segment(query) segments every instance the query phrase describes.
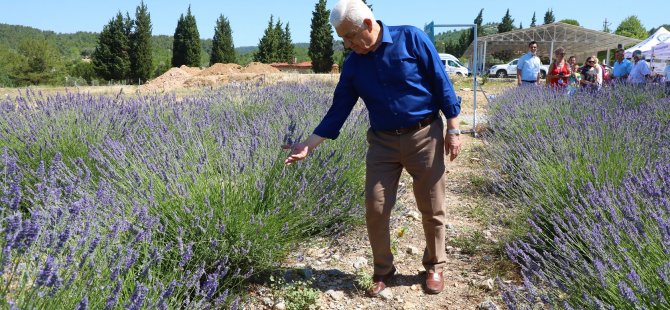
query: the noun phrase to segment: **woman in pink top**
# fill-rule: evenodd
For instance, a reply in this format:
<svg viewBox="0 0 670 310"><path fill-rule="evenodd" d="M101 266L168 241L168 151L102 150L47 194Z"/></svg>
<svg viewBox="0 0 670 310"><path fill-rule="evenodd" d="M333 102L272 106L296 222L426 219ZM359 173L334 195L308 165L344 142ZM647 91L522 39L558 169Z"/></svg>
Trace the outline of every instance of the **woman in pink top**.
<svg viewBox="0 0 670 310"><path fill-rule="evenodd" d="M551 65L550 64L549 71L547 77L547 83L550 87L559 88L565 88L568 84L568 79L571 72L568 64L565 60L565 52L564 48L560 47L554 51L555 58Z"/></svg>

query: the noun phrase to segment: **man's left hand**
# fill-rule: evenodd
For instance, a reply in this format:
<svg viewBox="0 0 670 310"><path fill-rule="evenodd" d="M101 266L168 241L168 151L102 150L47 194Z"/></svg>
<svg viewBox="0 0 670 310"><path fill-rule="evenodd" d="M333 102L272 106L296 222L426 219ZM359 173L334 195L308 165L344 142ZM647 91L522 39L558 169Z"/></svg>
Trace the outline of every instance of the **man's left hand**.
<svg viewBox="0 0 670 310"><path fill-rule="evenodd" d="M450 161L452 161L459 155L461 146L460 136L455 134L451 134L447 133L445 137L445 155L449 155L450 157Z"/></svg>

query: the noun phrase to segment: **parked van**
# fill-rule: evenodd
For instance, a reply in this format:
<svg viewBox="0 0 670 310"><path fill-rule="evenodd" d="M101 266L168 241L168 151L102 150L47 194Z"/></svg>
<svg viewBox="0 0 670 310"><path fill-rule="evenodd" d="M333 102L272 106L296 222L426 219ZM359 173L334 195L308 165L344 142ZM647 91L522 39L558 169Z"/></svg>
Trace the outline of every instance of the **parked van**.
<svg viewBox="0 0 670 310"><path fill-rule="evenodd" d="M445 70L446 70L448 74L452 75L465 76L469 76L469 69L464 65L454 56L450 54L443 53L439 53L439 56L445 66Z"/></svg>

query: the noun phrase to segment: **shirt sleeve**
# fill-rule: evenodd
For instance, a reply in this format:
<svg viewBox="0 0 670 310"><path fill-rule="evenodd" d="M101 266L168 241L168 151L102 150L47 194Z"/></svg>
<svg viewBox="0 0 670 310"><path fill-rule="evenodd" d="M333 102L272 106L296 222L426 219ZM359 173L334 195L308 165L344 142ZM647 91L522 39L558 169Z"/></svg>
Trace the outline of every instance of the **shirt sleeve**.
<svg viewBox="0 0 670 310"><path fill-rule="evenodd" d="M417 31L417 50L418 56L421 60L426 77L430 80L433 103L441 110L447 119L455 117L460 114L460 108L461 99L457 96L443 64L439 57L439 55L433 44L425 33L421 31Z"/></svg>
<svg viewBox="0 0 670 310"><path fill-rule="evenodd" d="M342 126L351 112L359 97L351 81L352 76L350 74L346 64L345 64L341 73L340 78L334 92L331 106L326 114L320 123L315 129L313 133L324 138L335 139L339 136Z"/></svg>

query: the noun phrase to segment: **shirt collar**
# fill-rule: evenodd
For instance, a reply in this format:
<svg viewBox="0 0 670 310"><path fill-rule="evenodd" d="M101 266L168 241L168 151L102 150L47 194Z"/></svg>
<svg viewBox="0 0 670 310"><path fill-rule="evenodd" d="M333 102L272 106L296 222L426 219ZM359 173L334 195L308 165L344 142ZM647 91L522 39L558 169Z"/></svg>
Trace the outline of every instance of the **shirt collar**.
<svg viewBox="0 0 670 310"><path fill-rule="evenodd" d="M393 42L388 26L385 25L382 21L378 20L377 19L377 23L381 26L382 32L382 39L381 43L387 43L392 44Z"/></svg>

